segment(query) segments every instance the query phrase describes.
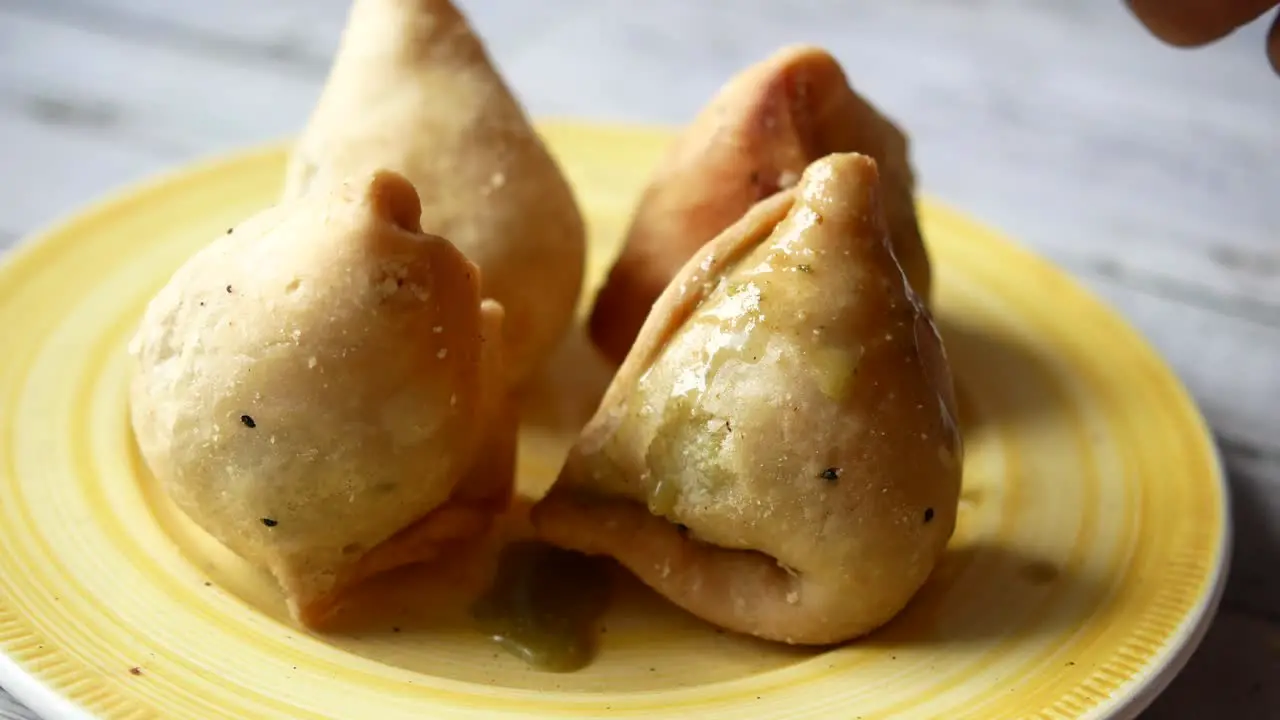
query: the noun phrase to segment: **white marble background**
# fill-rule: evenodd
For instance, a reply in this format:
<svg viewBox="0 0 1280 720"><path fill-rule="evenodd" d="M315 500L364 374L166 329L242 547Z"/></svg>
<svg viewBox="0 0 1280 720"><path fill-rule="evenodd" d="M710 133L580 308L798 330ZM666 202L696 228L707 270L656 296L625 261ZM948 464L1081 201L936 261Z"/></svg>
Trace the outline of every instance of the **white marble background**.
<svg viewBox="0 0 1280 720"><path fill-rule="evenodd" d="M1143 718L1280 718L1280 409L1280 84L1263 57L1264 26L1248 26L1223 43L1198 51L1173 50L1151 39L1115 0L462 0L499 62L534 115L681 123L733 72L788 41L824 44L840 57L857 85L913 133L915 158L924 188L1008 232L1061 264L1115 305L1162 350L1199 399L1220 440L1229 466L1238 529L1233 570L1220 616L1190 666ZM345 15L346 0L0 0L0 248L124 183L202 156L292 134L302 124L320 89ZM33 718L0 691L0 718Z"/></svg>

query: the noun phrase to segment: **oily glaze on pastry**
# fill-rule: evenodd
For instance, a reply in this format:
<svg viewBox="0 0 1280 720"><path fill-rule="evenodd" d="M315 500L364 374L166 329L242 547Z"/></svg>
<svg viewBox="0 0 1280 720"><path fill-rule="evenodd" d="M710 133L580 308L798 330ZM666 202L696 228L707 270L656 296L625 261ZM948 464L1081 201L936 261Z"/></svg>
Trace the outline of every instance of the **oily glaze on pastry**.
<svg viewBox="0 0 1280 720"><path fill-rule="evenodd" d="M586 553L612 556L660 594L712 624L758 637L798 644L827 644L851 639L880 626L901 610L930 574L954 530L963 457L949 367L929 311L907 283L890 245L880 198L882 185L874 160L858 154L834 154L810 164L796 186L759 203L691 258L659 299L593 418L579 436L552 491L532 512L537 531L547 542Z"/></svg>
<svg viewBox="0 0 1280 720"><path fill-rule="evenodd" d="M917 294L927 303L931 292L930 268L915 214L913 174L904 133L851 88L838 62L824 50L807 46L789 46L739 74L726 84L680 136L660 164L638 204L621 253L596 299L589 323L593 342L616 364L624 358L655 300L687 260L701 247L742 216L754 203L794 184L809 163L835 152L858 152L872 157L879 167L883 206L894 251Z"/></svg>
<svg viewBox="0 0 1280 720"><path fill-rule="evenodd" d="M477 268L446 240L420 231L418 196L406 178L383 170L281 204L250 218L189 259L150 303L130 348L138 364L130 391L133 427L143 458L175 504L207 532L249 561L268 568L278 580L296 618L308 625L321 625L347 587L385 569L433 559L449 545L481 537L512 495L515 426L502 375L501 305L482 298Z"/></svg>
<svg viewBox="0 0 1280 720"><path fill-rule="evenodd" d="M569 185L464 17L449 0L355 0L326 86L289 160L284 197L298 197L314 184L385 168L401 173L413 183L421 197L423 230L446 237L482 269L484 295L497 299L505 308L506 371L511 384L519 383L547 356L572 321L584 277L585 227Z"/></svg>

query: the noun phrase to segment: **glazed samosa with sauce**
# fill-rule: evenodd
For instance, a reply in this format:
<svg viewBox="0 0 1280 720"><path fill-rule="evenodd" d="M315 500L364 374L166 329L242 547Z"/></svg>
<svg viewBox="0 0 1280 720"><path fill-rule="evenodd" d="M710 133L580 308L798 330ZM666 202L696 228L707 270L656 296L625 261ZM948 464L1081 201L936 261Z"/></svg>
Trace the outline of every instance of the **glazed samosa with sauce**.
<svg viewBox="0 0 1280 720"><path fill-rule="evenodd" d="M930 574L954 530L963 457L949 367L930 312L908 285L890 246L880 202L881 184L874 160L858 154L835 154L810 164L795 187L763 201L692 257L658 301L595 414L576 442L553 489L532 511L540 537L563 548L614 557L653 589L695 615L724 628L786 643L820 645L853 639L880 626L901 610Z"/></svg>
<svg viewBox="0 0 1280 720"><path fill-rule="evenodd" d="M857 152L874 158L880 170L882 200L895 253L917 294L927 302L931 291L930 267L915 213L914 184L907 138L897 126L852 89L838 62L824 50L807 46L789 46L749 68L729 81L681 134L659 165L637 206L621 252L596 299L589 324L593 342L616 364L624 358L656 299L686 261L705 244L737 220L756 202L794 185L808 164L833 152Z"/></svg>
<svg viewBox="0 0 1280 720"><path fill-rule="evenodd" d="M325 89L295 147L288 165L284 197L296 197L315 184L385 168L404 174L421 195L423 230L446 237L482 269L484 294L505 306L506 370L512 385L521 382L551 351L571 323L581 291L585 258L585 227L569 184L464 17L449 0L354 0Z"/></svg>
<svg viewBox="0 0 1280 720"><path fill-rule="evenodd" d="M322 625L348 588L375 574L402 565L432 561L448 548L480 539L509 501L513 486L515 423L502 373L501 305L481 297L478 269L446 240L420 231L418 197L406 178L382 171L270 208L247 220L186 261L149 305L130 348L138 364L130 391L134 432L144 460L176 506L218 541L277 577L296 619L309 626Z"/></svg>

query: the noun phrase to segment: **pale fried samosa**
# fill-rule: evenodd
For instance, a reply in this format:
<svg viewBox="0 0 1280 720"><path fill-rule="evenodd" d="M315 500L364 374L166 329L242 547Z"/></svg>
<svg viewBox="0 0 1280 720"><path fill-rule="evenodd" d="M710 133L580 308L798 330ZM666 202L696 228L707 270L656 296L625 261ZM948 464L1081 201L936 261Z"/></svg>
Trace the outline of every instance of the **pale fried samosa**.
<svg viewBox="0 0 1280 720"><path fill-rule="evenodd" d="M962 451L949 366L930 312L910 289L890 247L879 197L881 188L874 160L858 154L836 154L809 165L796 187L764 200L692 257L659 299L598 409L570 452L556 485L532 512L539 535L548 542L590 554L610 555L666 598L716 626L793 644L831 644L866 634L898 613L927 578L954 531L961 477Z"/></svg>
<svg viewBox="0 0 1280 720"><path fill-rule="evenodd" d="M585 227L570 186L465 18L449 0L354 0L326 86L289 160L284 196L295 197L317 183L386 168L406 175L421 195L423 230L447 238L482 269L484 296L497 299L505 308L506 371L512 385L524 379L551 351L571 323L582 287L585 257Z"/></svg>
<svg viewBox="0 0 1280 720"><path fill-rule="evenodd" d="M346 588L386 569L434 559L449 544L477 540L509 502L513 486L515 422L501 368L501 305L481 298L479 270L445 239L420 232L418 198L408 180L391 172L380 172L272 207L248 219L189 259L151 301L130 348L138 363L131 388L131 416L140 452L167 494L194 522L245 559L269 569L279 581L295 617L309 626L322 623Z"/></svg>
<svg viewBox="0 0 1280 720"><path fill-rule="evenodd" d="M928 302L932 288L929 263L917 221L914 202L914 179L906 136L887 118L851 88L838 62L823 49L790 45L731 79L680 135L659 166L638 203L621 252L596 299L589 325L593 342L616 364L624 358L657 297L688 259L705 244L738 219L758 201L793 185L810 163L831 153L856 152L873 157L879 168L884 208L893 249L915 292Z"/></svg>

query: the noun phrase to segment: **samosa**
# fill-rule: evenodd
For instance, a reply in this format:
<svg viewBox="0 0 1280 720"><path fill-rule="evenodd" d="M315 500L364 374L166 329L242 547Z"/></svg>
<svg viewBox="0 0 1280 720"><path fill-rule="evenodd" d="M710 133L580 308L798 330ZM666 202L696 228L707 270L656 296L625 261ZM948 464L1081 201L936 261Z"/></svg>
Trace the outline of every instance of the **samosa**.
<svg viewBox="0 0 1280 720"><path fill-rule="evenodd" d="M150 302L130 348L137 365L130 396L133 426L141 454L168 496L199 526L241 556L275 574L295 617L306 625L321 626L341 601L343 591L375 574L402 565L435 560L447 548L481 539L513 495L515 416L502 371L501 305L481 297L479 270L445 239L420 231L418 197L406 178L383 170L279 204L248 219L190 258Z"/></svg>
<svg viewBox="0 0 1280 720"><path fill-rule="evenodd" d="M758 201L794 185L808 164L833 152L856 152L870 156L877 162L892 248L914 291L928 302L932 290L929 262L918 225L914 202L914 179L907 137L893 122L852 89L837 60L819 47L787 46L731 79L679 136L660 163L636 207L621 252L595 300L589 325L592 340L613 363L621 363L656 299L686 261L705 244L737 220Z"/></svg>
<svg viewBox="0 0 1280 720"><path fill-rule="evenodd" d="M882 625L900 611L929 575L955 529L963 452L948 361L929 310L911 290L891 248L880 198L881 185L875 161L861 154L833 154L810 164L795 187L763 200L693 256L661 295L597 410L572 449L553 489L532 511L537 531L548 542L585 553L612 556L652 588L695 615L729 630L793 644L822 645L853 639Z"/></svg>
<svg viewBox="0 0 1280 720"><path fill-rule="evenodd" d="M289 159L284 197L297 197L313 185L384 168L401 173L413 183L421 197L423 230L446 237L481 268L484 295L498 300L505 309L506 370L511 384L519 384L553 349L573 319L582 286L585 257L585 227L570 186L465 18L449 0L354 0L325 89Z"/></svg>

